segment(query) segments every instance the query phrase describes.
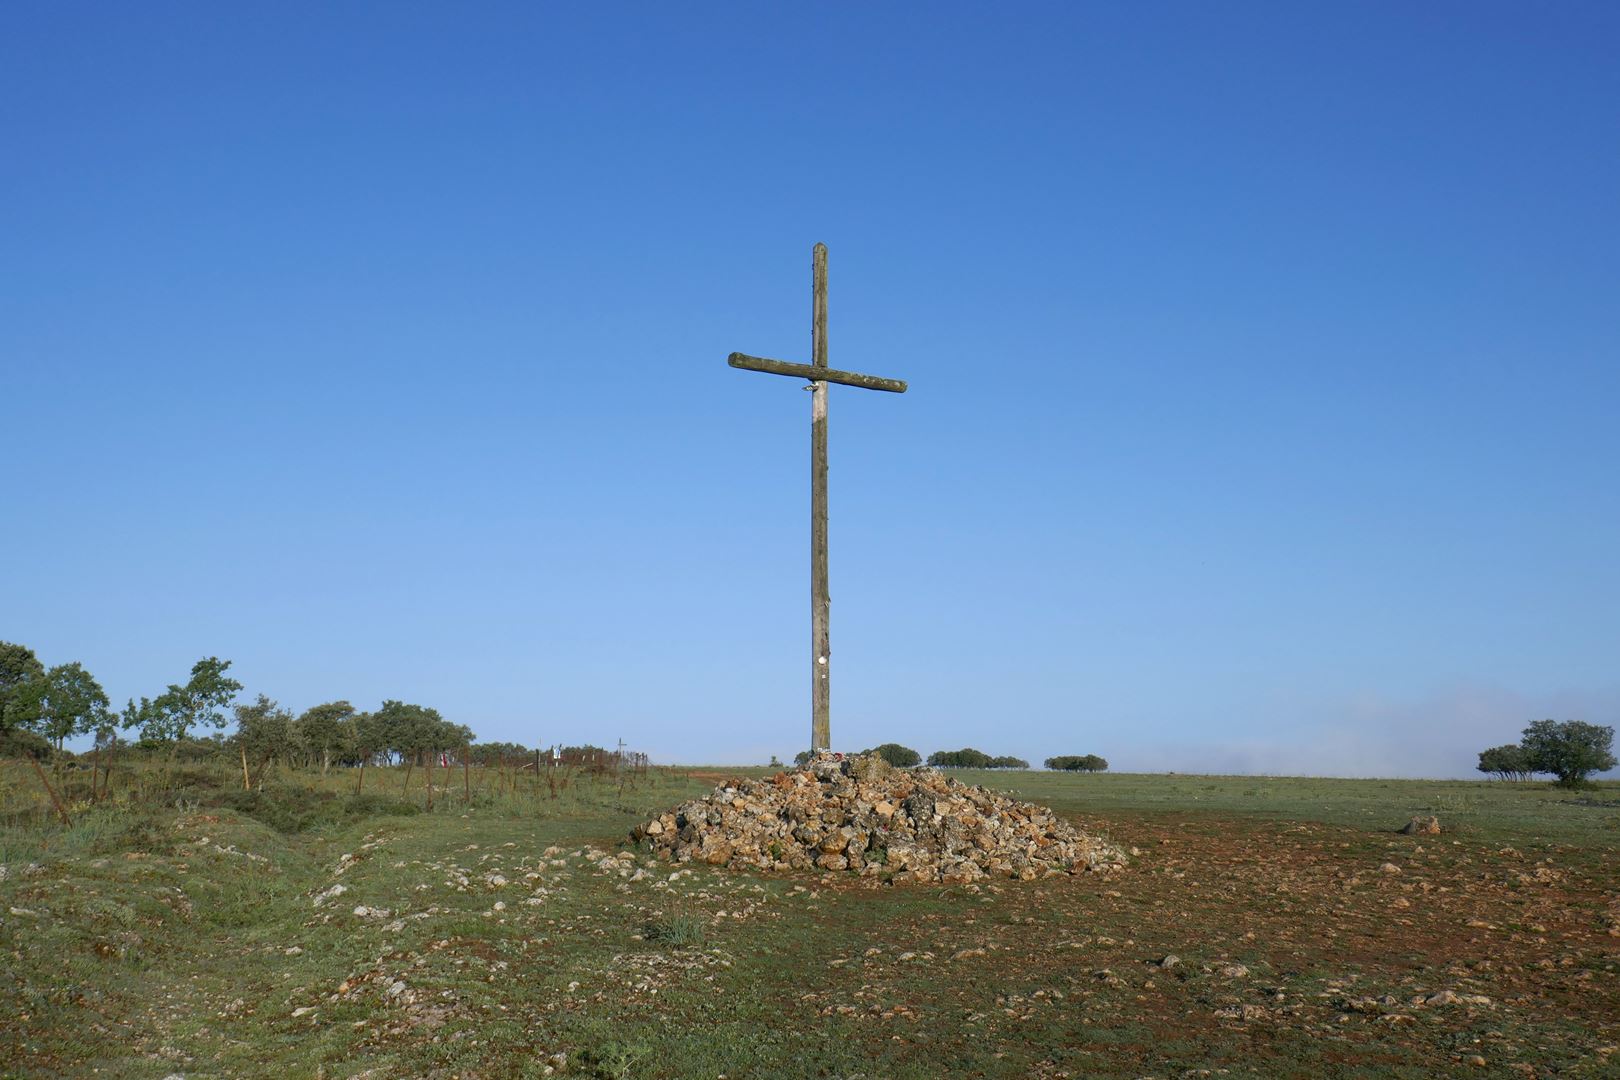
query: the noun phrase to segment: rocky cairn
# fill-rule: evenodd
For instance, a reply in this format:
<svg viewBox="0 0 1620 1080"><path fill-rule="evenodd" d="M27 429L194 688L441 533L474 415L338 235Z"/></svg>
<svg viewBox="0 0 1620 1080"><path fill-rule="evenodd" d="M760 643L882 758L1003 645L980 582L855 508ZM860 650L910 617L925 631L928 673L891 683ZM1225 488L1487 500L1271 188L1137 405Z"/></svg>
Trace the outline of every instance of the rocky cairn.
<svg viewBox="0 0 1620 1080"><path fill-rule="evenodd" d="M804 767L759 780L738 780L720 784L711 793L634 828L630 839L648 844L661 859L754 869L843 871L900 882L966 883L989 877L1032 878L1089 871L1110 872L1124 867L1124 852L1105 840L1083 834L1045 808L958 781L932 769L896 769L874 754L847 758L824 751Z"/></svg>

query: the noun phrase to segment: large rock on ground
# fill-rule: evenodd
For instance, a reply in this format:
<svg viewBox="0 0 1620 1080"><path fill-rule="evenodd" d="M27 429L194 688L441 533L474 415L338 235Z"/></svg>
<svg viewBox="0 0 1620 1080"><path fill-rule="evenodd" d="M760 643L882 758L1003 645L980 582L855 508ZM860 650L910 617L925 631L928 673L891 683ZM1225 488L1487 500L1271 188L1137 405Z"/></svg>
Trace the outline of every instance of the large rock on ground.
<svg viewBox="0 0 1620 1080"><path fill-rule="evenodd" d="M897 770L874 754L848 758L823 751L803 768L764 779L733 781L633 829L631 839L648 844L662 859L768 870L820 869L889 877L893 881L970 882L989 876L1029 879L1061 873L1118 870L1126 861L1121 849L1106 840L1081 833L1048 810L981 787L965 785L932 769Z"/></svg>

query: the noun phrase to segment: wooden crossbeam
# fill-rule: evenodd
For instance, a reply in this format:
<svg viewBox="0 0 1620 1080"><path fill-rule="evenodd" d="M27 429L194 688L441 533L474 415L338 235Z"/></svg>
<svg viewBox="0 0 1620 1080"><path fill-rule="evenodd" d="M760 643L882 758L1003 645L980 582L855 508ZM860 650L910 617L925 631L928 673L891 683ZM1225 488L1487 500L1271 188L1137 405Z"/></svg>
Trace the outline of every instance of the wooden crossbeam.
<svg viewBox="0 0 1620 1080"><path fill-rule="evenodd" d="M728 358L728 364L735 368L769 373L806 379L810 381L826 381L868 389L898 393L905 393L909 386L905 381L849 372L810 365L752 356L733 351Z"/></svg>

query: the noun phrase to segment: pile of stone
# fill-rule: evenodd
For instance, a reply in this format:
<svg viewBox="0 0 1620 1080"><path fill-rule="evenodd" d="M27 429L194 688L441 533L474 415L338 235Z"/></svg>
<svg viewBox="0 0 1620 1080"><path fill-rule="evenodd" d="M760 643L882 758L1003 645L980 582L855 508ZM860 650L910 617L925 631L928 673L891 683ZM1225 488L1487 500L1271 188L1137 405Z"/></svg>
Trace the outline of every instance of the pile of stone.
<svg viewBox="0 0 1620 1080"><path fill-rule="evenodd" d="M851 872L902 882L964 883L995 876L1028 880L1054 874L1118 870L1125 864L1124 852L1105 840L1083 834L1045 808L958 781L932 769L895 769L875 754L849 758L822 751L803 768L759 780L737 780L721 784L710 794L636 827L630 835L666 860L778 871L814 869Z"/></svg>

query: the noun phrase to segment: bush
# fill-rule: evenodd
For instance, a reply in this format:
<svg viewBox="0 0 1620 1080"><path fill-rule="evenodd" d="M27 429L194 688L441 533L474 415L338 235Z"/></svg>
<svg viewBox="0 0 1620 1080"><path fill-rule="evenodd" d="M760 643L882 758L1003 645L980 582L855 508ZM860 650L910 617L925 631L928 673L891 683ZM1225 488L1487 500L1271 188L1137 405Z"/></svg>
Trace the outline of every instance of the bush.
<svg viewBox="0 0 1620 1080"><path fill-rule="evenodd" d="M19 727L8 730L0 730L0 758L20 758L29 757L49 761L53 754L53 749L47 740L31 731Z"/></svg>
<svg viewBox="0 0 1620 1080"><path fill-rule="evenodd" d="M174 769L168 779L169 784L177 793L196 798L202 798L236 784L236 776L229 774L223 774L216 769L180 766Z"/></svg>
<svg viewBox="0 0 1620 1080"><path fill-rule="evenodd" d="M1028 761L1012 756L1000 756L992 758L988 767L996 768L1028 769L1029 765Z"/></svg>
<svg viewBox="0 0 1620 1080"><path fill-rule="evenodd" d="M1093 753L1087 755L1068 755L1051 757L1045 760L1044 765L1047 769L1065 771L1077 771L1096 772L1108 770L1107 760Z"/></svg>
<svg viewBox="0 0 1620 1080"><path fill-rule="evenodd" d="M143 815L135 818L112 842L98 846L102 852L107 853L127 851L144 852L152 854L167 854L172 846L173 835L172 830L164 829L150 817Z"/></svg>
<svg viewBox="0 0 1620 1080"><path fill-rule="evenodd" d="M365 792L343 796L335 804L337 815L346 818L359 818L371 816L413 816L422 812L422 806L378 793Z"/></svg>
<svg viewBox="0 0 1620 1080"><path fill-rule="evenodd" d="M950 768L989 768L993 759L987 753L971 748L966 748L956 751L936 751L928 756L927 763L931 767Z"/></svg>
<svg viewBox="0 0 1620 1080"><path fill-rule="evenodd" d="M705 942L706 928L701 919L688 915L677 915L671 917L651 920L643 925L641 931L645 942L674 948L699 947Z"/></svg>
<svg viewBox="0 0 1620 1080"><path fill-rule="evenodd" d="M866 754L876 754L890 765L899 768L907 768L917 766L921 761L921 756L917 751L899 744L890 742L862 752Z"/></svg>
<svg viewBox="0 0 1620 1080"><path fill-rule="evenodd" d="M283 834L295 834L314 828L372 816L410 816L422 812L417 804L377 793L366 793L337 796L331 793L281 790L237 790L221 792L210 804L234 810L254 819Z"/></svg>
<svg viewBox="0 0 1620 1080"><path fill-rule="evenodd" d="M225 790L213 801L213 805L233 810L260 822L281 833L290 834L303 831L311 822L311 807L306 801L287 798L281 791L239 790Z"/></svg>

